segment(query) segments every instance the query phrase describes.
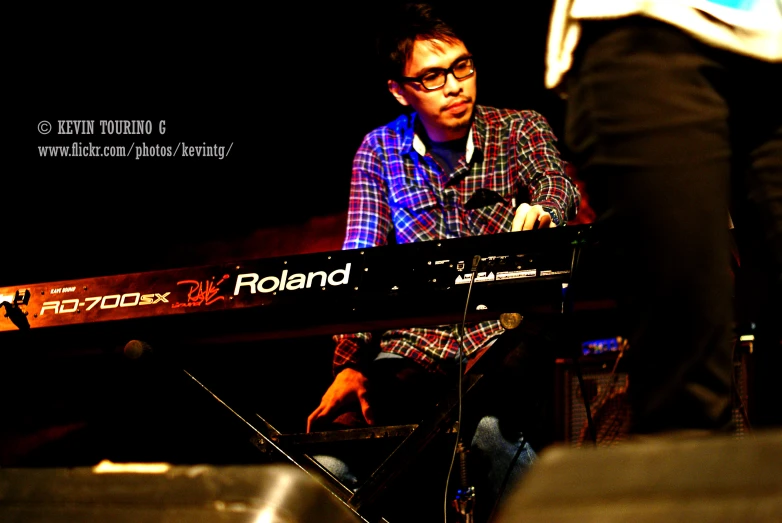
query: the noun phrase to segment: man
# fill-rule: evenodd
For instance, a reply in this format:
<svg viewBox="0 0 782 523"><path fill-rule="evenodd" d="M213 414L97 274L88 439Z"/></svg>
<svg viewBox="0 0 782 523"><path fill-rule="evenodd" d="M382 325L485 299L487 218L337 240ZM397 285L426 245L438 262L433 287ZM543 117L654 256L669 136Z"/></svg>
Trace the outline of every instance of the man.
<svg viewBox="0 0 782 523"><path fill-rule="evenodd" d="M476 104L478 68L463 39L425 3L405 6L377 41L389 92L407 111L402 116L366 135L354 158L344 250L385 245L562 226L576 214L581 195L566 173L555 144L555 137L546 120L536 112L498 109ZM497 320L467 325L462 341L457 326L390 330L382 334L377 344L369 332L335 336L334 380L308 419L307 431L336 426L413 423L443 395L458 369L461 352L468 358L492 343L504 331ZM510 396L521 389L508 386L477 424L472 440L476 477L489 478L479 503L487 515L509 474L513 482L536 455L522 431L525 397ZM323 455L319 459L334 471L344 465Z"/></svg>
<svg viewBox="0 0 782 523"><path fill-rule="evenodd" d="M625 331L631 347L628 391L633 405L633 434L713 434L732 430L732 351L735 338L742 333L734 323L733 290L729 267L731 217L744 247L752 245L764 277L762 314L748 318L758 325L756 355L767 363L757 366L758 384L771 385L780 360L779 320L782 279L782 59L782 4L775 0L720 0L650 1L558 0L553 8L548 40L546 86L560 91L567 100L565 140L594 209L624 256L615 258L617 281L621 283ZM757 412L762 425L780 424L780 409L774 404ZM747 265L742 263L737 277L742 277Z"/></svg>

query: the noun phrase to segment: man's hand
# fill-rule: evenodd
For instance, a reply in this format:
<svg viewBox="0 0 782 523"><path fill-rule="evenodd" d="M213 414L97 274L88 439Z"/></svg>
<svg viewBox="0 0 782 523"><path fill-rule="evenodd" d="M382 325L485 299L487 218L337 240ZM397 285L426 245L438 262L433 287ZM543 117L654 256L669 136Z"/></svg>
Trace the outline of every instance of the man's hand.
<svg viewBox="0 0 782 523"><path fill-rule="evenodd" d="M549 228L556 226L549 213L545 211L541 205L530 206L529 204L523 203L517 209L512 224L512 231L516 231Z"/></svg>
<svg viewBox="0 0 782 523"><path fill-rule="evenodd" d="M307 422L307 434L311 431L313 423L319 420L327 420L334 419L340 412L341 408L354 402L358 402L366 422L371 426L375 423L367 397L367 378L360 372L354 369L346 368L341 371L323 396L320 404L309 416Z"/></svg>

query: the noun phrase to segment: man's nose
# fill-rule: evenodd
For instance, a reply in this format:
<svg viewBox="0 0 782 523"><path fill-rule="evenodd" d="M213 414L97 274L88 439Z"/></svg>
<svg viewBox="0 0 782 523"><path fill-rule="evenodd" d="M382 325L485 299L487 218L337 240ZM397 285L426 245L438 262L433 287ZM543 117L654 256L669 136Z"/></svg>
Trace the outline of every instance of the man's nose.
<svg viewBox="0 0 782 523"><path fill-rule="evenodd" d="M449 71L446 75L445 79L445 83L443 88L445 93L448 94L458 93L462 90L461 83L455 76L453 72Z"/></svg>

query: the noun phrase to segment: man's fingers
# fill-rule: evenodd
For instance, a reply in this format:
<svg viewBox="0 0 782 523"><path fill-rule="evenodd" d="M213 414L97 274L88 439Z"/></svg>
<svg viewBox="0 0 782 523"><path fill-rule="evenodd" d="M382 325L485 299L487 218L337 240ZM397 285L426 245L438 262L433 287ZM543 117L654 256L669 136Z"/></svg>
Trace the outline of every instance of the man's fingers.
<svg viewBox="0 0 782 523"><path fill-rule="evenodd" d="M545 228L549 228L553 226L553 221L550 214L544 211L538 215L537 220L538 224L538 228L542 229Z"/></svg>
<svg viewBox="0 0 782 523"><path fill-rule="evenodd" d="M511 231L517 231L524 230L525 218L529 212L530 208L529 204L522 203L516 210L512 224Z"/></svg>
<svg viewBox="0 0 782 523"><path fill-rule="evenodd" d="M330 415L331 409L327 406L321 405L313 411L308 417L307 422L307 432L308 434L311 430L313 423L321 419L326 417Z"/></svg>
<svg viewBox="0 0 782 523"><path fill-rule="evenodd" d="M539 229L555 227L556 225L553 221L550 214L544 210L540 205L531 206L525 203L519 206L516 210L512 224L511 231L515 231Z"/></svg>
<svg viewBox="0 0 782 523"><path fill-rule="evenodd" d="M373 412L369 403L366 397L366 393L361 393L363 394L359 394L359 401L362 412L366 422L370 425L374 425L374 417Z"/></svg>
<svg viewBox="0 0 782 523"><path fill-rule="evenodd" d="M539 210L534 207L529 207L525 213L521 229L525 231L535 229L537 226L538 219L540 215Z"/></svg>
<svg viewBox="0 0 782 523"><path fill-rule="evenodd" d="M311 431L312 423L320 417L320 408L319 408L312 412L308 417L307 420L306 432L308 433Z"/></svg>
<svg viewBox="0 0 782 523"><path fill-rule="evenodd" d="M522 230L531 230L535 229L537 224L538 218L538 214L533 211L527 213L525 217L523 228Z"/></svg>
<svg viewBox="0 0 782 523"><path fill-rule="evenodd" d="M366 421L368 425L373 425L375 424L374 415L371 408L368 406L364 407L362 404L362 412Z"/></svg>

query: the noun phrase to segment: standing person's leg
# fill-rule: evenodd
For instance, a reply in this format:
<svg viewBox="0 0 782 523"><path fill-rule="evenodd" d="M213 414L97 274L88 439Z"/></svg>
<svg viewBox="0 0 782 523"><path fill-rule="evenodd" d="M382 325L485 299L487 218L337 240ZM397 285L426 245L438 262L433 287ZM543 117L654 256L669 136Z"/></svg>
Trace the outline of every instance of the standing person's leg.
<svg viewBox="0 0 782 523"><path fill-rule="evenodd" d="M599 220L608 226L621 254L605 261L614 267L616 290L622 289L621 306L629 347L630 382L628 391L633 405L634 433L649 433L680 429L725 429L731 424L732 291L729 270L728 187L731 151L729 145L728 110L719 88L723 71L719 63L709 59L708 49L674 28L652 20L635 17L611 22L584 23L583 45L569 78L565 139Z"/></svg>

